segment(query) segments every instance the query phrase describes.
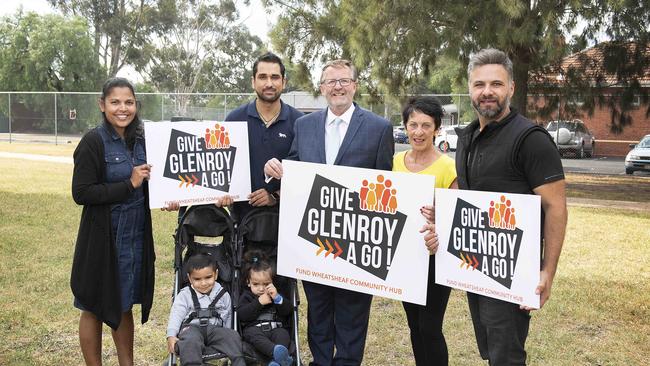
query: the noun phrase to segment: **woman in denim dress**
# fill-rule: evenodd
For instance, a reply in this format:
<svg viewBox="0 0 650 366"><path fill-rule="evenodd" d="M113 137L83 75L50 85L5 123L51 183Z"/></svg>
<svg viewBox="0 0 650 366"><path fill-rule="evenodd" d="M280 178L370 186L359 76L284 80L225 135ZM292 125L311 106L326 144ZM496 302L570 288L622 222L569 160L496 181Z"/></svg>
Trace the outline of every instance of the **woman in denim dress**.
<svg viewBox="0 0 650 366"><path fill-rule="evenodd" d="M81 310L79 329L80 346L87 365L102 365L101 352L102 322L110 326L120 366L133 365L134 322L132 312L132 304L142 304L142 323L147 321L153 297L153 265L155 260L146 182L150 174L151 166L146 163L145 147L142 124L137 114L137 104L133 87L129 81L123 78L111 78L104 84L99 104L103 117L103 123L83 136L74 154L74 169L72 187L73 198L83 209L71 275L71 286L75 299L75 306Z"/></svg>

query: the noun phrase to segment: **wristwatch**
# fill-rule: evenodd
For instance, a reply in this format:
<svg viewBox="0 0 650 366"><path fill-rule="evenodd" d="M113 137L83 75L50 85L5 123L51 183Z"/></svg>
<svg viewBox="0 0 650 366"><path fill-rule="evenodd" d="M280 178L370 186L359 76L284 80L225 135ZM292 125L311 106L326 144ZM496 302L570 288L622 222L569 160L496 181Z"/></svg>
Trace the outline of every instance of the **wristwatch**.
<svg viewBox="0 0 650 366"><path fill-rule="evenodd" d="M278 202L280 201L280 196L278 192L277 191L272 193L271 194L271 195L274 199L277 203Z"/></svg>

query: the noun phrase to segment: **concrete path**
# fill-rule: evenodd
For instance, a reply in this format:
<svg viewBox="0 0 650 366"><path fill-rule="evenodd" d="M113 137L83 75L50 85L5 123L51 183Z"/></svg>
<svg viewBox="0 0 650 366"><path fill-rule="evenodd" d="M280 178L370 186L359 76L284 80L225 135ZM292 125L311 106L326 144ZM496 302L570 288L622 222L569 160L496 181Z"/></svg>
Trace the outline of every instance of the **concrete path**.
<svg viewBox="0 0 650 366"><path fill-rule="evenodd" d="M646 212L650 212L650 202L632 202L628 201L606 200L583 198L567 197L567 205L570 206L589 207L598 208L605 208L620 209L638 211Z"/></svg>
<svg viewBox="0 0 650 366"><path fill-rule="evenodd" d="M0 152L0 158L18 159L22 159L38 161L45 161L57 163L73 164L73 158L71 157L54 156L31 154L20 153L4 152Z"/></svg>

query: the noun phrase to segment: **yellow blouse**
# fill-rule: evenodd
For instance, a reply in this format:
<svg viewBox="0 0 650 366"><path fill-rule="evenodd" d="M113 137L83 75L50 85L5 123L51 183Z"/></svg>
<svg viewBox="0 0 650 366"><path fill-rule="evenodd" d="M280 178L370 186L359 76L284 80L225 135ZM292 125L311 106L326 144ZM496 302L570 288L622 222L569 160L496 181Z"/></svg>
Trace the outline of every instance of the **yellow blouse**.
<svg viewBox="0 0 650 366"><path fill-rule="evenodd" d="M449 188L450 186L457 176L455 168L455 161L447 155L443 155L430 165L424 169L418 172L413 172L412 173L432 175L436 177L435 184L435 188ZM404 172L411 172L411 171L407 169L404 161L407 151L395 153L393 161L393 171Z"/></svg>

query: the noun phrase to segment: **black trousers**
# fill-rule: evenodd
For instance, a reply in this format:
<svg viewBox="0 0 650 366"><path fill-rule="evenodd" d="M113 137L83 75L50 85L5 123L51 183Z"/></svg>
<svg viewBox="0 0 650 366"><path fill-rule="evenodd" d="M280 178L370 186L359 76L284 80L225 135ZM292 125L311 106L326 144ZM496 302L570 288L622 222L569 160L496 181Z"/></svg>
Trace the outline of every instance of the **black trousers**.
<svg viewBox="0 0 650 366"><path fill-rule="evenodd" d="M197 325L190 324L181 329L178 336L177 350L183 366L203 365L202 358L202 354L206 347L217 350L227 355L232 362L232 366L245 366L245 361L242 354L242 346L241 339L238 333L232 329L209 325L203 329Z"/></svg>
<svg viewBox="0 0 650 366"><path fill-rule="evenodd" d="M469 307L473 323L477 343L481 357L489 362L489 366L526 365L526 360L525 342L529 331L530 313L520 309L519 305L488 297L471 293L467 293Z"/></svg>
<svg viewBox="0 0 650 366"><path fill-rule="evenodd" d="M284 328L277 328L266 331L260 327L254 326L249 326L243 329L243 339L255 347L259 352L272 359L274 347L277 345L282 345L289 349L290 343L290 338L289 331Z"/></svg>
<svg viewBox="0 0 650 366"><path fill-rule="evenodd" d="M451 290L452 288L436 284L434 276L435 272L434 256L431 256L429 267L428 282L428 286L425 306L403 302L403 306L406 313L408 325L410 329L410 337L415 360L417 366L448 366L448 351L446 342L443 332L443 321Z"/></svg>
<svg viewBox="0 0 650 366"><path fill-rule="evenodd" d="M356 366L361 365L365 346L372 296L367 294L332 287L311 282L303 281L303 285L308 303L308 342L313 358L312 366L328 366L332 365L339 366L343 365ZM336 355L333 354L336 346Z"/></svg>

